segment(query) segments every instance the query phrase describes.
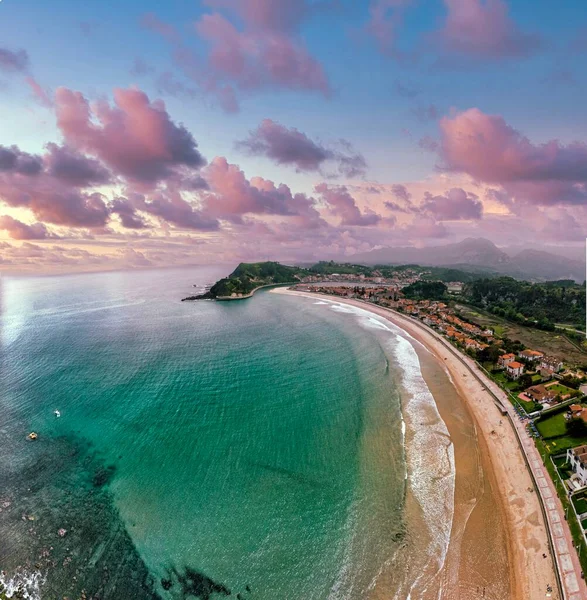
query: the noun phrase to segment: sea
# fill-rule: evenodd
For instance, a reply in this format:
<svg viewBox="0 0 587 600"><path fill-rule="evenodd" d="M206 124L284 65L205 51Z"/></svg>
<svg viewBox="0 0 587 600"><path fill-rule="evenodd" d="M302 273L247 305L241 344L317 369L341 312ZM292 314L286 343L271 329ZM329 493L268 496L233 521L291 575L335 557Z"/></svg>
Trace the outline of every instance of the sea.
<svg viewBox="0 0 587 600"><path fill-rule="evenodd" d="M381 597L413 600L433 582L446 557L454 509L454 458L450 436L421 373L418 356L406 335L385 320L364 310L321 298L303 298L261 290L252 299L230 302L180 302L227 274L231 268L217 266L34 277L3 276L0 283L0 597L121 600L193 598L213 600L229 596L238 600L349 600Z"/></svg>

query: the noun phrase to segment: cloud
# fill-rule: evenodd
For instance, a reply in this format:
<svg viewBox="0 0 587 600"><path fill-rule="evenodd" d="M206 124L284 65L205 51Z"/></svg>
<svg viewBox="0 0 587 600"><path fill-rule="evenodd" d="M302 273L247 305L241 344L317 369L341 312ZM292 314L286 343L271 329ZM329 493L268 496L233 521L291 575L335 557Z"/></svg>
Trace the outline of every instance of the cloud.
<svg viewBox="0 0 587 600"><path fill-rule="evenodd" d="M131 201L124 197L114 198L111 204L111 212L119 215L121 223L124 228L131 229L144 229L149 227L148 223L138 214Z"/></svg>
<svg viewBox="0 0 587 600"><path fill-rule="evenodd" d="M400 200L404 201L406 203L410 203L412 195L411 194L404 185L400 184L393 184L392 187L392 192L395 197Z"/></svg>
<svg viewBox="0 0 587 600"><path fill-rule="evenodd" d="M358 207L355 200L350 194L345 186L330 186L325 183L321 183L315 187L315 191L320 194L322 199L328 206L331 212L336 216L340 218L340 224L344 226L368 226L375 225L381 221L381 216L373 211L366 211L362 213Z"/></svg>
<svg viewBox="0 0 587 600"><path fill-rule="evenodd" d="M159 190L146 196L138 194L131 194L130 199L131 205L137 210L143 211L179 228L200 231L214 231L219 229L220 225L217 219L207 211L201 210L182 197L181 191L168 186L166 190ZM131 224L130 217L117 204L117 211L123 223ZM131 220L136 223L136 215Z"/></svg>
<svg viewBox="0 0 587 600"><path fill-rule="evenodd" d="M92 193L80 192L46 177L27 177L17 176L8 178L0 178L0 197L8 206L30 209L38 220L59 225L77 227L103 227L108 221L110 212L103 196L97 192Z"/></svg>
<svg viewBox="0 0 587 600"><path fill-rule="evenodd" d="M51 93L47 90L42 87L31 75L25 78L26 82L32 90L33 96L38 103L42 106L49 108L53 108L53 102L51 98Z"/></svg>
<svg viewBox="0 0 587 600"><path fill-rule="evenodd" d="M8 215L0 216L0 229L7 231L9 235L12 239L21 240L44 239L55 236L49 233L46 227L43 223L35 223L31 225L26 224Z"/></svg>
<svg viewBox="0 0 587 600"><path fill-rule="evenodd" d="M0 199L12 207L28 208L39 220L59 225L79 227L103 227L109 218L109 210L102 195L94 192L82 192L72 185L71 178L76 172L80 173L82 168L86 169L84 175L88 175L93 164L90 160L86 165L82 158L76 157L77 163L66 162L72 158L54 144L49 144L49 153L43 158L23 152L15 146L8 148L0 146ZM43 171L45 158L48 171Z"/></svg>
<svg viewBox="0 0 587 600"><path fill-rule="evenodd" d="M449 232L444 224L437 222L433 217L416 217L411 223L406 225L402 228L402 232L408 239L417 241L428 239L443 238L447 237Z"/></svg>
<svg viewBox="0 0 587 600"><path fill-rule="evenodd" d="M329 81L320 62L307 50L299 32L300 26L307 18L320 10L331 8L337 2L316 2L280 0L211 0L204 3L215 12L205 13L194 24L195 31L206 46L206 51L201 54L184 44L177 31L161 21L153 14L145 15L141 21L144 26L164 37L172 44L174 62L188 78L195 82L203 93L216 98L222 109L228 112L237 112L239 108L238 92L250 93L262 89L286 89L319 93L329 98L332 92Z"/></svg>
<svg viewBox="0 0 587 600"><path fill-rule="evenodd" d="M542 144L534 144L526 137L505 122L502 116L488 115L475 108L440 120L441 144L439 150L443 167L451 171L467 173L475 179L484 182L502 185L513 195L538 204L569 203L581 203L587 201L587 143L575 142L565 145L554 139Z"/></svg>
<svg viewBox="0 0 587 600"><path fill-rule="evenodd" d="M0 145L0 173L5 172L11 172L26 175L36 175L42 170L42 164L40 158L20 150L17 146L6 147Z"/></svg>
<svg viewBox="0 0 587 600"><path fill-rule="evenodd" d="M479 200L477 195L467 192L461 188L452 188L442 195L433 195L429 193L425 194L424 200L420 207L422 211L429 214L437 221L458 220L477 220L482 218L483 214L483 204Z"/></svg>
<svg viewBox="0 0 587 600"><path fill-rule="evenodd" d="M230 163L223 157L216 157L206 169L204 175L210 189L204 204L206 212L219 218L238 223L242 222L243 215L250 214L261 214L300 217L306 225L312 226L321 221L319 213L315 210L313 200L302 194L293 195L289 187L283 184L277 186L271 181L258 177L253 178L249 181L238 166Z"/></svg>
<svg viewBox="0 0 587 600"><path fill-rule="evenodd" d="M298 0L294 2L290 0L205 0L205 4L214 9L227 9L239 16L251 29L265 31L294 32L316 7L305 0Z"/></svg>
<svg viewBox="0 0 587 600"><path fill-rule="evenodd" d="M260 29L240 31L221 14L204 14L196 24L196 29L200 37L211 46L207 65L210 73L245 90L251 90L268 87L281 87L295 90L316 91L328 97L331 93L330 85L322 67L318 61L311 56L300 41L279 31Z"/></svg>
<svg viewBox="0 0 587 600"><path fill-rule="evenodd" d="M28 53L22 49L14 51L4 48L0 48L0 71L9 72L25 72L28 70L30 63Z"/></svg>
<svg viewBox="0 0 587 600"><path fill-rule="evenodd" d="M288 128L270 119L264 119L258 127L250 133L248 138L237 143L237 147L243 149L253 156L265 156L279 164L295 166L296 170L302 172L314 171L319 172L326 162L334 162L340 175L351 177L365 176L366 164L363 156L355 152L350 144L344 140L340 140L343 150L332 149L312 140L305 134L294 128Z"/></svg>
<svg viewBox="0 0 587 600"><path fill-rule="evenodd" d="M407 187L401 184L393 184L390 189L392 196L400 202L389 200L384 201L384 206L389 210L404 213L416 213L420 211L412 202L412 194L408 191Z"/></svg>
<svg viewBox="0 0 587 600"><path fill-rule="evenodd" d="M58 125L68 145L98 158L108 165L114 172L136 182L151 185L174 174L180 168L198 169L206 163L191 133L182 125L174 124L161 101L150 102L146 94L137 89L116 89L114 93L115 106L111 107L107 101L96 102L92 108L83 95L65 88L59 88L56 93L56 108Z"/></svg>
<svg viewBox="0 0 587 600"><path fill-rule="evenodd" d="M448 13L443 27L439 33L440 41L445 51L454 56L469 60L498 60L527 57L538 51L544 44L538 35L521 31L508 15L508 8L504 0L444 0Z"/></svg>
<svg viewBox="0 0 587 600"><path fill-rule="evenodd" d="M89 158L66 146L60 146L54 143L49 143L46 147L48 151L44 158L45 167L48 174L57 179L68 183L76 187L85 187L108 183L111 179L110 173L95 159Z"/></svg>

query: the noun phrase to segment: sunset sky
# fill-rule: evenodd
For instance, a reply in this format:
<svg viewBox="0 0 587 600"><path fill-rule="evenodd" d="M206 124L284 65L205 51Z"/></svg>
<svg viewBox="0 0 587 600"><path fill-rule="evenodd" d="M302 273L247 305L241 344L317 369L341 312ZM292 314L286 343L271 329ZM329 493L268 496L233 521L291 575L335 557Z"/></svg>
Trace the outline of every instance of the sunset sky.
<svg viewBox="0 0 587 600"><path fill-rule="evenodd" d="M501 246L583 247L587 233L587 2L532 0L196 0L95 2L4 0L0 4L0 271L46 272L262 260L303 261L348 257L380 246L439 245L471 237L486 237Z"/></svg>

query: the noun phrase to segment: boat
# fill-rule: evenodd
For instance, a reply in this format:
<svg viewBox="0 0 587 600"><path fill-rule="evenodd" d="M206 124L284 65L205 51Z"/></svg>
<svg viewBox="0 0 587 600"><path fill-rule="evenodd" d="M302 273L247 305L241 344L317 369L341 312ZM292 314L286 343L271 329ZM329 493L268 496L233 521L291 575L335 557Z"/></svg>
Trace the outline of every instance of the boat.
<svg viewBox="0 0 587 600"><path fill-rule="evenodd" d="M38 434L36 432L32 432L27 435L28 439L32 440L36 440L38 438Z"/></svg>
<svg viewBox="0 0 587 600"><path fill-rule="evenodd" d="M59 410L54 410L54 413L57 419L58 418L62 415L61 414Z"/></svg>

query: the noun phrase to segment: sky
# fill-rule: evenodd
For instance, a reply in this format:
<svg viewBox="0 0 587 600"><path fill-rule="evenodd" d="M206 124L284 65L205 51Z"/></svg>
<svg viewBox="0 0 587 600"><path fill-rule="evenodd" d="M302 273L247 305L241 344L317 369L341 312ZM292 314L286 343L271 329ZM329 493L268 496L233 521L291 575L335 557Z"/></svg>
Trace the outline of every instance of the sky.
<svg viewBox="0 0 587 600"><path fill-rule="evenodd" d="M566 253L584 248L587 226L587 3L578 1L506 0L191 0L98 2L1 0L0 17L0 271L41 273L269 260L308 262L320 259L352 260L352 255L387 246L434 246L482 236L505 248L537 247Z"/></svg>

